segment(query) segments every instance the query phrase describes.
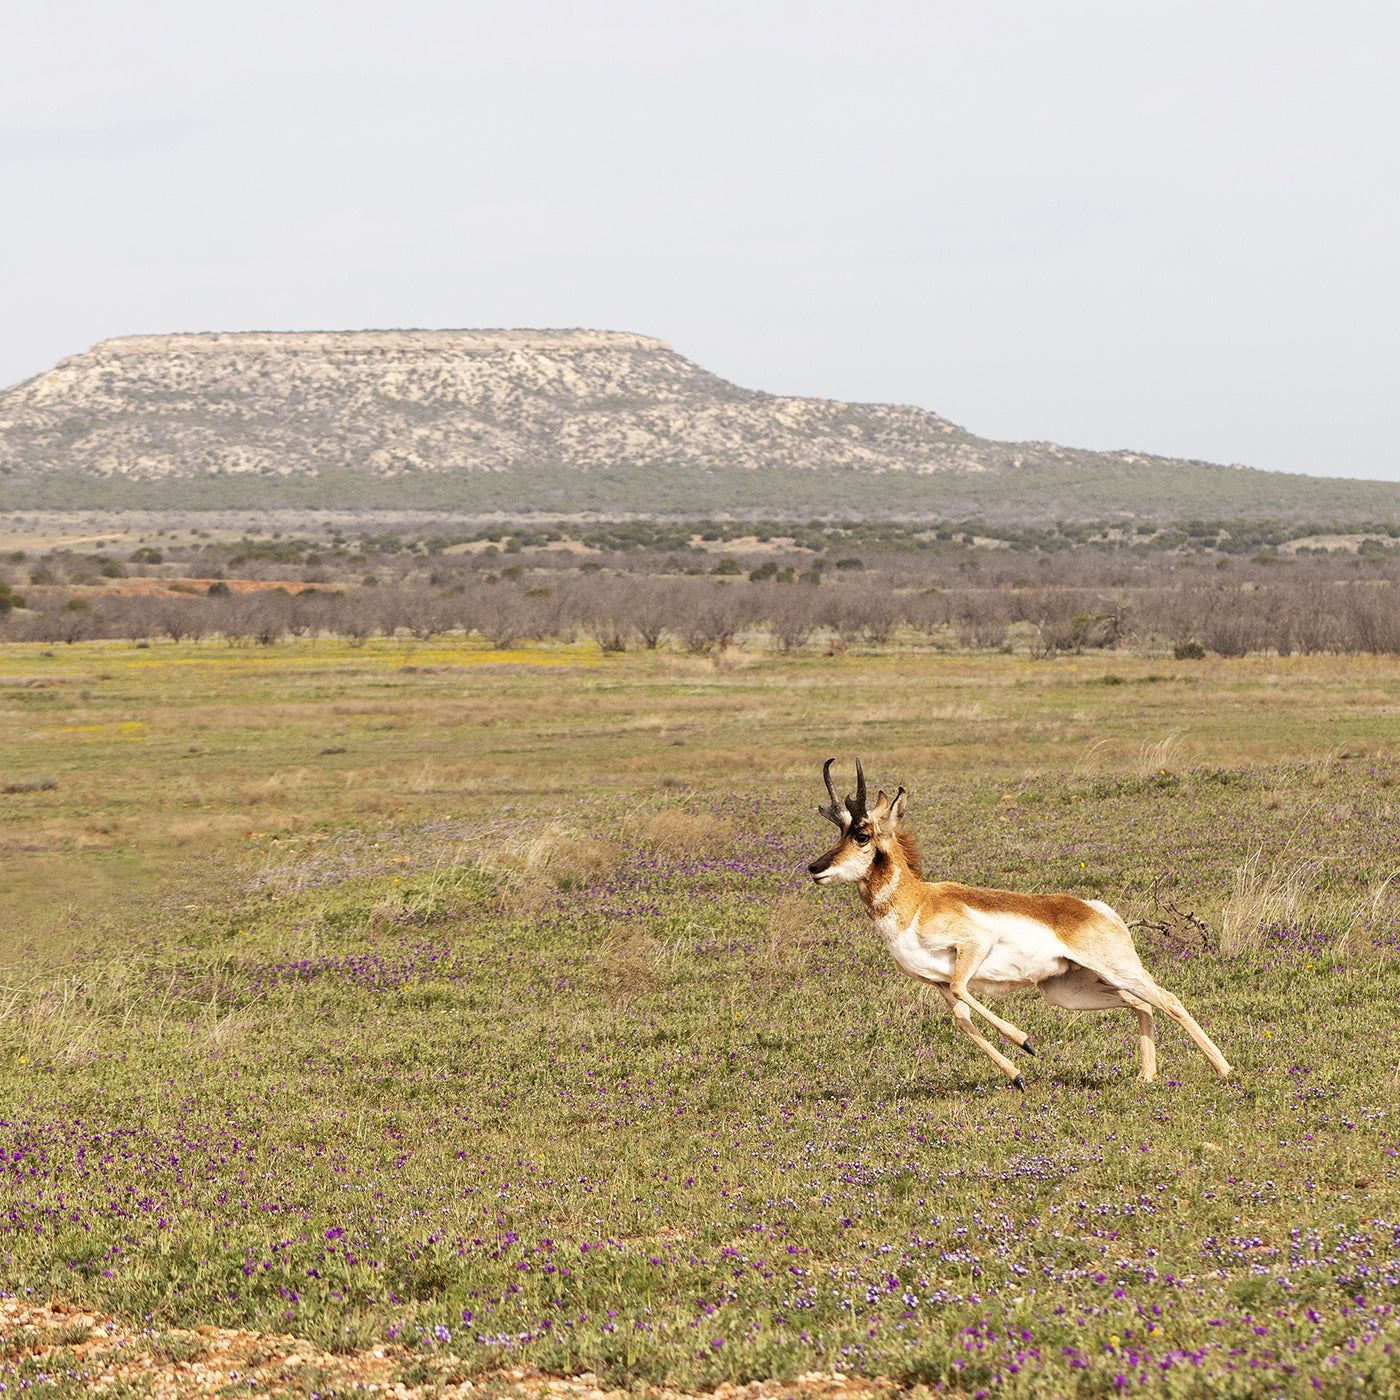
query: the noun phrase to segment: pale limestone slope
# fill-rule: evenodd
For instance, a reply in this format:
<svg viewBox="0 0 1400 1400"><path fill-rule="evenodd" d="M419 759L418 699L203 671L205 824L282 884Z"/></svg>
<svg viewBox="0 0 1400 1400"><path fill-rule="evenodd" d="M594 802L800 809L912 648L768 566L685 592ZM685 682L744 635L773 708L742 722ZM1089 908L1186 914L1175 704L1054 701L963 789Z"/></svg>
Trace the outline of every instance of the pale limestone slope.
<svg viewBox="0 0 1400 1400"><path fill-rule="evenodd" d="M591 331L467 331L138 335L107 341L0 395L0 472L13 477L52 471L146 479L201 476L209 472L283 474L350 469L381 477L407 472L503 472L540 467L588 472L623 464L673 468L790 468L977 474L1088 457L1046 444L998 444L975 438L933 413L911 407L774 396L736 387L701 369L658 340L634 334Z"/></svg>

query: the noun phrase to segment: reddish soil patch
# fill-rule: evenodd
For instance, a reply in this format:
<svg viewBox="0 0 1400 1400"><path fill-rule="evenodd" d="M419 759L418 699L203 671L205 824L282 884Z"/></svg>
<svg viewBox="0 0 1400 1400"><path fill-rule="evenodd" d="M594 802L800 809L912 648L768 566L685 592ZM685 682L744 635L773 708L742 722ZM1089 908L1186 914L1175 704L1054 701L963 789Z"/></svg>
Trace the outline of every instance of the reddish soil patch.
<svg viewBox="0 0 1400 1400"><path fill-rule="evenodd" d="M21 591L27 595L82 593L88 596L127 595L206 596L213 579L127 578L103 584L83 585L25 585ZM240 594L281 589L293 594L312 587L317 591L332 591L317 585L308 585L299 581L223 579L230 592Z"/></svg>

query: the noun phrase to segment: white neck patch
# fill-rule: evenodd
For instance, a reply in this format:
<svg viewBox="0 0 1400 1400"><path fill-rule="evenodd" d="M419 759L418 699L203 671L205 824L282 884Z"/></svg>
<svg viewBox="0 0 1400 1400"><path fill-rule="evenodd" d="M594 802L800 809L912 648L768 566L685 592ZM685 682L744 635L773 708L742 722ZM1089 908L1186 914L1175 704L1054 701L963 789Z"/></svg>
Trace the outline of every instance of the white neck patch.
<svg viewBox="0 0 1400 1400"><path fill-rule="evenodd" d="M886 905L893 896L900 881L900 869L895 865L891 878L872 897L872 903L877 906Z"/></svg>

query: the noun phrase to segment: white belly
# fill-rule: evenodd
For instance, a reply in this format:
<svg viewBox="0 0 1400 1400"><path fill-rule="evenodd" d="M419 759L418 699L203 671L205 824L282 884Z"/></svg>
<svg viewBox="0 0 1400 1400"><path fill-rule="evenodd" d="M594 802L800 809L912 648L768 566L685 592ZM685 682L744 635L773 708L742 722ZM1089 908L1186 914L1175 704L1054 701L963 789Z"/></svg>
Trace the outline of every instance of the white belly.
<svg viewBox="0 0 1400 1400"><path fill-rule="evenodd" d="M921 937L915 925L899 930L892 930L889 934L881 927L890 951L900 971L917 980L947 983L951 980L956 951L950 946L940 944L938 940Z"/></svg>
<svg viewBox="0 0 1400 1400"><path fill-rule="evenodd" d="M995 945L971 978L974 996L979 989L992 996L1035 985L1066 972L1071 965L1068 949L1053 932L1038 922L1013 915L984 913L968 910L965 917L981 929L996 936ZM876 922L896 963L904 974L919 980L950 984L956 959L956 949L946 929L911 926L894 927L891 915Z"/></svg>

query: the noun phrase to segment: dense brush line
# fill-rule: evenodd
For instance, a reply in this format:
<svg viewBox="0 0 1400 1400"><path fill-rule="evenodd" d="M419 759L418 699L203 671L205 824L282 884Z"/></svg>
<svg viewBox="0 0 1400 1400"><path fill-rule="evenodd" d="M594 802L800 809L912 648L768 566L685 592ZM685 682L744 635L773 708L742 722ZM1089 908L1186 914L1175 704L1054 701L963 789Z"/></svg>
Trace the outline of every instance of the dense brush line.
<svg viewBox="0 0 1400 1400"><path fill-rule="evenodd" d="M466 633L504 650L521 642L592 640L609 652L674 644L697 654L722 649L740 638L792 653L817 644L826 650L888 644L899 627L910 628L922 644L951 648L1014 650L1039 655L1096 650L1177 650L1178 654L1400 654L1400 593L1387 576L1326 581L1293 575L1264 582L1226 580L1214 573L1136 585L1119 583L911 588L884 571L821 585L624 573L532 572L510 580L475 571L447 587L409 578L368 587L189 594L80 593L61 588L30 590L25 605L0 615L0 638L8 641L71 642L90 639L223 638L269 644L289 636L337 636L358 641L375 635L435 636Z"/></svg>

